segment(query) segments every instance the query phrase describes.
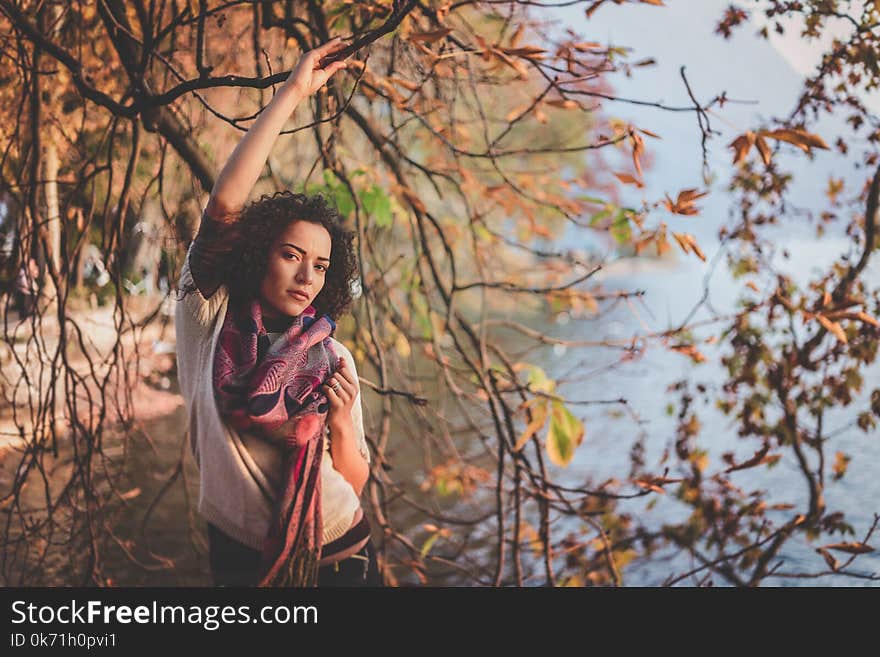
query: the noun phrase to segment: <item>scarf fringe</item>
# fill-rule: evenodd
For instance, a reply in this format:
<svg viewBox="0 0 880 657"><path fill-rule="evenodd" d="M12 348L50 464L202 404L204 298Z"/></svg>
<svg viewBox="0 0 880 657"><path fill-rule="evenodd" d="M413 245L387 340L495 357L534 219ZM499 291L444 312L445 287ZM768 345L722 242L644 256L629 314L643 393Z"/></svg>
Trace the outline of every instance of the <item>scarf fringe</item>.
<svg viewBox="0 0 880 657"><path fill-rule="evenodd" d="M261 587L317 587L320 555L318 551L304 549L300 549L295 554L290 556L284 566L276 571L276 575L270 580L263 579L260 583Z"/></svg>

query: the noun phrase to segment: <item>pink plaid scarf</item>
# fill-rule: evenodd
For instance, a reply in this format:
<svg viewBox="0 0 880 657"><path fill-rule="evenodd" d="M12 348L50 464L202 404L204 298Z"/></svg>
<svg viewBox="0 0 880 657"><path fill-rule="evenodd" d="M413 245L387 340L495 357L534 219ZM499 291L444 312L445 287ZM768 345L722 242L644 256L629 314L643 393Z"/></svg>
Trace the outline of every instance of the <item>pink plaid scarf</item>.
<svg viewBox="0 0 880 657"><path fill-rule="evenodd" d="M321 490L320 471L328 403L320 388L338 367L338 358L329 337L335 329L335 324L326 314L317 319L314 307L310 305L294 320L290 328L271 345L263 322L260 301L254 298L244 310L229 305L219 337L213 364L213 385L221 416L238 430L256 432L285 445L283 466L284 482L277 509L263 548L260 586L316 586L322 545Z"/></svg>

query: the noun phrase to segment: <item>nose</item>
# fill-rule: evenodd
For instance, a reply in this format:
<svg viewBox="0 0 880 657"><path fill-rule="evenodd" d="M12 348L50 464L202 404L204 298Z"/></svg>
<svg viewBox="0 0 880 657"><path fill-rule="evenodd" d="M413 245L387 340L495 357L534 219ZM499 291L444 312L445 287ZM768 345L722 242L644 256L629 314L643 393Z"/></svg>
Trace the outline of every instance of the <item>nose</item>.
<svg viewBox="0 0 880 657"><path fill-rule="evenodd" d="M301 284L311 284L313 279L313 273L310 265L306 262L301 262L296 274L297 281Z"/></svg>

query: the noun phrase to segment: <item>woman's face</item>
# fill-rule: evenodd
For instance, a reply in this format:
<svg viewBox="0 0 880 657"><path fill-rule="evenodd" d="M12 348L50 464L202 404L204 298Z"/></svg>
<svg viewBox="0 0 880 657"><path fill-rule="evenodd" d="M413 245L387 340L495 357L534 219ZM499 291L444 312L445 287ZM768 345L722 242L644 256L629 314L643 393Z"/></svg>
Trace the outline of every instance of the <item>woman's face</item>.
<svg viewBox="0 0 880 657"><path fill-rule="evenodd" d="M298 316L313 301L325 284L325 277L330 264L331 244L330 234L323 226L304 220L296 220L284 229L271 247L268 255L267 270L260 287L262 312L264 316L276 318L282 316Z"/></svg>

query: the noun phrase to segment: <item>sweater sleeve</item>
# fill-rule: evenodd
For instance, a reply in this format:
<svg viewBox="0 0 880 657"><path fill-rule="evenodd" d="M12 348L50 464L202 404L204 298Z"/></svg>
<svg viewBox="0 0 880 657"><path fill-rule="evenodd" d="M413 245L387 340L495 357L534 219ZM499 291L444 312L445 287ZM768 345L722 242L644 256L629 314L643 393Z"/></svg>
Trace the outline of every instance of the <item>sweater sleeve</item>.
<svg viewBox="0 0 880 657"><path fill-rule="evenodd" d="M222 274L234 249L240 238L240 225L235 214L220 220L216 220L203 213L198 233L191 246L190 265L193 281L205 299L210 299L221 285Z"/></svg>
<svg viewBox="0 0 880 657"><path fill-rule="evenodd" d="M202 339L206 337L208 329L213 326L217 316L228 294L225 286L221 285L213 290L217 292L207 298L197 284L194 290L178 300L181 313L179 331L183 331L191 339ZM195 284L191 267L196 241L190 245L182 266L178 285L181 290L188 289ZM183 324L195 321L195 325L192 330L187 330Z"/></svg>

